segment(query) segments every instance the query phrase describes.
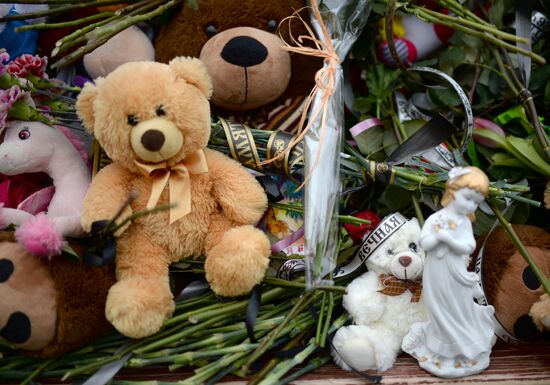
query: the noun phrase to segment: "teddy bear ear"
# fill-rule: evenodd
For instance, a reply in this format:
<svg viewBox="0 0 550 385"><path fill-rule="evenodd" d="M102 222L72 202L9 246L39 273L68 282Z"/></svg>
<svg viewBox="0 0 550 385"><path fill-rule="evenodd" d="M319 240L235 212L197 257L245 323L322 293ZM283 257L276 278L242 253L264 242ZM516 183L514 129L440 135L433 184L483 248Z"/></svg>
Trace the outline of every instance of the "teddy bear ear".
<svg viewBox="0 0 550 385"><path fill-rule="evenodd" d="M78 116L82 121L84 126L89 133L93 133L95 121L94 115L93 104L96 97L98 93L97 87L92 83L88 82L84 86L79 95L76 102L76 111Z"/></svg>
<svg viewBox="0 0 550 385"><path fill-rule="evenodd" d="M169 66L178 78L182 78L189 83L195 86L209 99L212 94L212 84L211 79L204 64L198 58L188 57L177 57L169 62Z"/></svg>

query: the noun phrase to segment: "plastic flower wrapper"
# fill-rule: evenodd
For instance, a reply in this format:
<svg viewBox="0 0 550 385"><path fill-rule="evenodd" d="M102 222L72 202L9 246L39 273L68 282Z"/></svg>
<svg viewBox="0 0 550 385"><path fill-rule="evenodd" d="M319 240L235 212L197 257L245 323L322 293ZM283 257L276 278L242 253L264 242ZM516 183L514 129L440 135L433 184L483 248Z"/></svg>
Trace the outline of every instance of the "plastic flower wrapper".
<svg viewBox="0 0 550 385"><path fill-rule="evenodd" d="M325 60L323 67L316 75L316 85L312 93L313 101L311 105L308 125L303 132L305 156L304 183L304 225L306 244L305 252L307 288L312 289L320 285L332 284L332 280L327 276L335 269L338 250L338 228L337 217L341 187L340 174L340 155L342 143L342 132L344 124L343 71L340 65L365 25L370 11L371 4L370 0L325 0L320 2L317 12L317 1L312 1L311 22L321 42L317 46Z"/></svg>

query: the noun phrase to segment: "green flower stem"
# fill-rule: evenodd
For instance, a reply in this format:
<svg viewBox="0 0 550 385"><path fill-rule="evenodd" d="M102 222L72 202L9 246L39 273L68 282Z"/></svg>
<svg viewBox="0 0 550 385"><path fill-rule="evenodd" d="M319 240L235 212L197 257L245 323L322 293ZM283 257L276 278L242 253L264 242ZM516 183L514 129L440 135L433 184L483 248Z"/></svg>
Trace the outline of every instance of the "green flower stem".
<svg viewBox="0 0 550 385"><path fill-rule="evenodd" d="M497 37L503 39L526 44L528 43L528 39L521 37L498 30L497 28L491 25L483 24L465 19L461 17L455 17L435 11L431 10L427 8L416 6L411 6L412 9L416 9L420 8L427 14L440 19L448 21L455 24L462 24L468 27L490 33Z"/></svg>
<svg viewBox="0 0 550 385"><path fill-rule="evenodd" d="M147 340L141 340L134 343L117 353L106 357L106 358L82 365L68 371L62 376L62 382L69 378L80 375L90 373L109 363L116 361L120 359L125 355L131 352L145 342Z"/></svg>
<svg viewBox="0 0 550 385"><path fill-rule="evenodd" d="M501 75L506 82L508 86L512 91L515 95L517 95L519 91L514 84L511 79L506 69L502 60L502 58L499 52L496 48L490 46L490 50L492 54L495 59Z"/></svg>
<svg viewBox="0 0 550 385"><path fill-rule="evenodd" d="M185 310L190 308L203 306L204 307L205 302L208 302L214 300L215 302L215 296L213 292L210 291L198 297L190 298L189 300L176 303L176 310L179 311Z"/></svg>
<svg viewBox="0 0 550 385"><path fill-rule="evenodd" d="M481 18L473 12L466 7L462 6L458 1L454 0L436 0L436 2L443 6L447 8L454 13L458 15L463 17L467 17L474 21L478 22L480 24L488 26L493 26L491 23Z"/></svg>
<svg viewBox="0 0 550 385"><path fill-rule="evenodd" d="M286 377L282 379L275 384L279 385L285 385L297 379L303 375L321 367L330 361L330 356L320 356L322 357L317 357L310 360L308 364L299 370Z"/></svg>
<svg viewBox="0 0 550 385"><path fill-rule="evenodd" d="M141 358L147 359L166 356L170 356L183 353L187 351L196 350L210 346L214 346L219 344L223 344L230 340L237 338L245 339L248 335L245 324L240 322L241 329L227 333L216 333L209 336L206 334L207 338L200 340L196 342L173 348L164 349L150 353L142 355ZM255 331L262 331L271 330L284 321L284 316L279 317L265 321L261 321L256 324L254 328Z"/></svg>
<svg viewBox="0 0 550 385"><path fill-rule="evenodd" d="M419 189L423 186L432 188L436 191L443 191L445 186L444 181L437 180L434 182L429 176L411 173L404 167L393 166L396 177L396 184L400 185L397 181L401 178L407 181L412 182L416 185L413 189ZM540 202L516 195L512 194L508 191L491 185L489 188L489 195L492 197L506 197L529 204L536 207L540 207ZM346 149L353 155L355 159L364 169L369 170L371 167L371 161L366 159L351 146L346 143ZM510 190L516 192L525 193L529 191L529 187L517 185ZM410 186L402 186L410 190ZM507 185L504 186L508 188L513 185Z"/></svg>
<svg viewBox="0 0 550 385"><path fill-rule="evenodd" d="M311 293L306 293L303 294L282 323L275 329L266 336L262 341L260 345L251 355L245 364L243 365L242 369L246 374L249 370L251 365L267 351L273 342L280 334L280 333L293 318L298 314L313 300L315 296L315 292Z"/></svg>
<svg viewBox="0 0 550 385"><path fill-rule="evenodd" d="M523 244L515 232L512 226L506 219L501 212L494 203L487 199L487 202L492 210L495 214L514 245L531 268L534 273L548 295L550 295L550 280L546 277L542 271L536 264Z"/></svg>
<svg viewBox="0 0 550 385"><path fill-rule="evenodd" d="M88 34L98 30L99 28L109 24L109 23L114 22L120 19L119 15L123 12L127 10L129 14L125 17L128 17L134 14L138 14L162 4L163 0L157 0L153 1L149 0L142 0L134 4L129 5L115 12L115 15L109 18L84 27L57 41L54 49L52 52L52 58L64 52L75 46L87 43L89 39Z"/></svg>
<svg viewBox="0 0 550 385"><path fill-rule="evenodd" d="M199 312L189 316L189 321L192 323L199 323L209 319L211 317L230 312L240 311L244 309L248 306L248 299L237 302L233 305L225 306L225 308L220 308L204 312ZM282 288L276 288L269 291L263 293L261 297L261 304L266 303L271 301L276 298L281 299L293 294L288 292L288 289Z"/></svg>
<svg viewBox="0 0 550 385"><path fill-rule="evenodd" d="M328 292L328 305L327 314L325 318L325 321L320 340L318 344L321 348L324 348L325 346L328 333L331 323L332 316L334 305L334 295L332 292Z"/></svg>
<svg viewBox="0 0 550 385"><path fill-rule="evenodd" d="M116 15L111 17L100 21L86 26L77 30L57 41L53 50L52 49L51 58L55 57L59 54L64 52L75 46L86 42L85 34L93 30L109 23L117 19Z"/></svg>
<svg viewBox="0 0 550 385"><path fill-rule="evenodd" d="M263 366L261 370L257 373L254 376L250 381L248 381L247 385L257 385L282 359L282 357L276 356L270 360L267 364ZM301 341L303 336L299 335L288 342L282 349L284 351L295 348Z"/></svg>
<svg viewBox="0 0 550 385"><path fill-rule="evenodd" d="M540 64L545 64L545 59L541 56L525 49L516 46L498 39L488 33L480 32L464 26L446 21L438 17L433 16L425 12L425 8L411 7L405 6L404 10L414 15L425 22L440 24L465 33L485 40L501 48L507 49L512 52L520 53L526 56L530 56L535 61Z"/></svg>
<svg viewBox="0 0 550 385"><path fill-rule="evenodd" d="M264 278L264 282L273 286L284 287L305 289L307 284L294 281L290 281L274 278L268 277ZM341 286L320 285L315 287L316 290L327 291L331 291L345 293L346 288Z"/></svg>
<svg viewBox="0 0 550 385"><path fill-rule="evenodd" d="M215 356L221 356L229 353L246 352L256 348L259 344L257 343L244 343L238 345L216 349L213 349L201 351L189 351L181 354L159 357L149 359L137 358L133 358L129 360L127 366L130 367L140 367L158 364L173 363L173 365L170 365L170 370L174 370L181 366L189 364L203 358L207 358Z"/></svg>
<svg viewBox="0 0 550 385"><path fill-rule="evenodd" d="M91 33L97 37L95 40L77 49L73 52L64 57L52 65L53 68L60 68L73 63L81 58L86 54L92 51L106 42L112 37L127 28L140 22L147 21L155 17L160 15L169 9L183 2L185 0L171 0L164 2L164 0L153 2L150 4L155 6L163 2L165 3L157 7L152 11L138 15L125 17L111 25L107 25L94 29Z"/></svg>
<svg viewBox="0 0 550 385"><path fill-rule="evenodd" d="M76 20L69 21L56 23L45 23L31 24L22 26L15 29L16 32L22 32L30 30L45 30L59 28L70 27L75 26L95 20L114 16L114 12L103 12L92 15Z"/></svg>
<svg viewBox="0 0 550 385"><path fill-rule="evenodd" d="M122 221L111 229L112 233L117 231L128 223L134 220L148 215L167 210L168 210L175 206L171 204L162 204L164 205L159 205L152 209L149 209L138 211L129 216Z"/></svg>
<svg viewBox="0 0 550 385"><path fill-rule="evenodd" d="M235 370L237 366L232 364L236 361L246 356L248 352L240 352L224 356L217 361L215 361L211 367L207 370L201 372L181 382L181 384L202 384L211 377L216 376L213 383L215 383L224 376L229 373L233 370ZM224 368L228 368L228 370L221 370ZM222 376L217 376L218 373Z"/></svg>
<svg viewBox="0 0 550 385"><path fill-rule="evenodd" d="M74 2L69 5L66 5L57 7L53 7L47 10L40 11L21 14L12 15L8 15L0 18L0 22L5 22L15 20L26 20L63 14L80 9L88 7L110 5L119 4L123 1L117 0L96 0L98 1L80 2Z"/></svg>
<svg viewBox="0 0 550 385"><path fill-rule="evenodd" d="M278 380L294 367L302 363L308 357L319 347L315 343L313 338L309 345L304 349L293 357L294 358L284 360L273 369L258 385L272 385L276 384Z"/></svg>
<svg viewBox="0 0 550 385"><path fill-rule="evenodd" d="M194 333L198 331L203 330L218 323L225 321L227 318L227 313L210 318L204 322L185 328L182 332L180 332L171 334L163 338L155 340L135 350L134 349L134 353L140 355L162 347L176 342L190 336Z"/></svg>
<svg viewBox="0 0 550 385"><path fill-rule="evenodd" d="M318 345L320 344L322 329L324 325L323 320L324 320L324 316L326 305L327 298L326 297L326 292L323 292L322 295L321 300L321 304L318 315L316 331L315 341Z"/></svg>
<svg viewBox="0 0 550 385"><path fill-rule="evenodd" d="M55 358L47 360L46 360L40 365L26 378L20 383L20 385L24 385L29 384L32 380L36 378L49 366L55 361Z"/></svg>

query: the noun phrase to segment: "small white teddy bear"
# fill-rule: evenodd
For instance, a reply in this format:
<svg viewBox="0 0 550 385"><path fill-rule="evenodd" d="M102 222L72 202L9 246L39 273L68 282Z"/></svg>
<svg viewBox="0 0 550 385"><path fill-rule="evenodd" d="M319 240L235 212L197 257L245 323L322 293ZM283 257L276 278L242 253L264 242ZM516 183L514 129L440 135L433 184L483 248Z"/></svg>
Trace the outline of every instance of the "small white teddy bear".
<svg viewBox="0 0 550 385"><path fill-rule="evenodd" d="M335 361L342 369L362 371L373 369L383 371L391 368L401 349L401 342L412 324L427 319L425 308L420 300L422 271L426 253L417 245L421 229L416 218L407 221L401 214L397 213L387 217L367 236L360 250L361 260L365 260L368 271L351 282L343 299L343 306L353 318L354 324L340 328L333 339L332 354Z"/></svg>

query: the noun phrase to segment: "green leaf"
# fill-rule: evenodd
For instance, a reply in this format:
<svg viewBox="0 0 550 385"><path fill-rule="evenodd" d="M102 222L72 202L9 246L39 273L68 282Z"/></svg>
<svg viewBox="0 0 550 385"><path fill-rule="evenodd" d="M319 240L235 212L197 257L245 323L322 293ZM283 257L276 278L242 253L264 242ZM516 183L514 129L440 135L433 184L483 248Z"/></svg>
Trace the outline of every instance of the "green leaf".
<svg viewBox="0 0 550 385"><path fill-rule="evenodd" d="M543 66L532 72L529 89L533 92L538 91L543 89L550 81L550 64L548 64Z"/></svg>
<svg viewBox="0 0 550 385"><path fill-rule="evenodd" d="M525 168L518 168L506 166L490 165L486 170L487 174L489 175L491 179L498 180L513 180L517 181L523 178L525 174Z"/></svg>
<svg viewBox="0 0 550 385"><path fill-rule="evenodd" d="M471 165L475 166L479 168L480 167L480 163L478 157L474 141L470 141L467 150L468 157L470 158Z"/></svg>
<svg viewBox="0 0 550 385"><path fill-rule="evenodd" d="M465 60L465 54L463 48L455 46L450 46L449 48L443 51L439 56L439 65L441 69L445 72L452 74L454 68Z"/></svg>
<svg viewBox="0 0 550 385"><path fill-rule="evenodd" d="M373 98L369 97L357 97L354 102L353 107L353 109L363 114L364 114L370 111L372 107L373 103Z"/></svg>
<svg viewBox="0 0 550 385"><path fill-rule="evenodd" d="M410 206L412 202L411 197L411 192L403 188L393 185L388 185L378 200L378 202L385 205L391 212L399 211L403 210Z"/></svg>
<svg viewBox="0 0 550 385"><path fill-rule="evenodd" d="M474 107L478 109L482 109L487 107L485 106L492 104L495 100L495 98L493 94L489 91L489 87L481 84L478 84L476 90L478 97L478 99L479 103L475 106Z"/></svg>
<svg viewBox="0 0 550 385"><path fill-rule="evenodd" d="M456 106L461 105L461 101L459 97L455 91L447 88L437 89L430 88L427 92L431 101L435 104L442 107Z"/></svg>
<svg viewBox="0 0 550 385"><path fill-rule="evenodd" d="M524 167L524 165L521 161L506 153L495 153L491 158L492 165L497 166L515 167L519 168Z"/></svg>
<svg viewBox="0 0 550 385"><path fill-rule="evenodd" d="M526 158L532 168L536 171L546 176L550 176L550 166L538 153L533 146L532 139L519 138L512 136L508 136L506 139L507 143L524 157Z"/></svg>
<svg viewBox="0 0 550 385"><path fill-rule="evenodd" d="M382 126L376 126L368 129L354 138L357 143L359 149L362 154L368 157L373 154L381 150L383 145L384 127Z"/></svg>
<svg viewBox="0 0 550 385"><path fill-rule="evenodd" d="M500 29L502 27L503 23L503 17L505 9L504 6L504 1L493 1L492 3L491 10L489 13L489 18L492 23L495 24L496 27Z"/></svg>

